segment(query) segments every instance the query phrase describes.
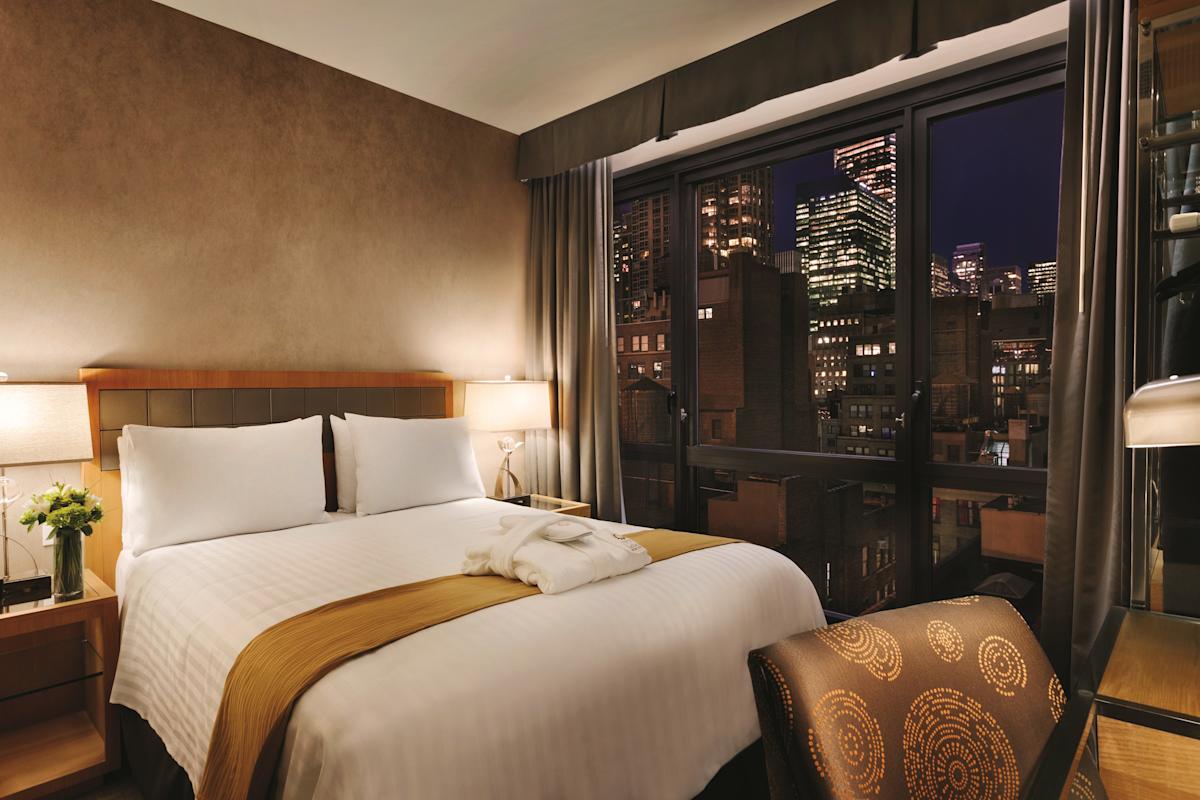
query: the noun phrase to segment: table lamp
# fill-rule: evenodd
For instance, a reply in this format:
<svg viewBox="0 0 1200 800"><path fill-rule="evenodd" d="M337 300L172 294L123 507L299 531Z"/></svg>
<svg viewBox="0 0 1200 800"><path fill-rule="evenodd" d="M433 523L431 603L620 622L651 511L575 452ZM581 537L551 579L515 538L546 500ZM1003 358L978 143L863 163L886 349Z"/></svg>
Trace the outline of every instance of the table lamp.
<svg viewBox="0 0 1200 800"><path fill-rule="evenodd" d="M1158 547L1162 555L1161 600L1162 610L1193 614L1200 608L1200 592L1197 588L1200 570L1195 554L1195 512L1200 506L1187 492L1193 481L1188 477L1197 467L1197 457L1180 453L1182 459L1165 453L1160 469L1165 471L1158 481L1172 480L1173 486L1162 484L1156 495L1159 499L1153 522L1135 516L1135 537L1145 536L1147 547L1151 544L1154 532L1137 530L1146 524L1158 526ZM1124 413L1124 434L1126 446L1130 448L1176 448L1200 444L1200 375L1188 375L1152 381L1137 389L1126 403ZM1154 580L1151 576L1148 592L1153 595ZM1173 577L1168 581L1168 570Z"/></svg>
<svg viewBox="0 0 1200 800"><path fill-rule="evenodd" d="M548 381L514 381L507 377L501 381L470 381L466 383L464 411L472 430L508 433L551 428L550 390ZM498 440L498 445L504 456L496 478L493 496L503 498L525 494L518 477L511 471L510 460L513 453L524 444L506 434Z"/></svg>
<svg viewBox="0 0 1200 800"><path fill-rule="evenodd" d="M7 529L7 511L20 496L16 482L5 473L8 467L26 466L91 460L93 454L86 385L77 383L9 383L5 374L0 372L0 538L2 542L3 566L0 584L7 582L9 577L9 553Z"/></svg>
<svg viewBox="0 0 1200 800"><path fill-rule="evenodd" d="M1140 387L1131 396L1124 407L1124 434L1126 447L1137 448L1186 446L1200 444L1200 375L1176 376L1150 382Z"/></svg>

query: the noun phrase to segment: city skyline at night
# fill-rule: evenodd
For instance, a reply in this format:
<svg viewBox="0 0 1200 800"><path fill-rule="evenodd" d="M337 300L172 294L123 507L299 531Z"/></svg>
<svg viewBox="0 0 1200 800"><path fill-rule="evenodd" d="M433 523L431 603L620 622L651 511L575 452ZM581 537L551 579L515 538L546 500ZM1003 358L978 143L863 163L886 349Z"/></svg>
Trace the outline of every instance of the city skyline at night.
<svg viewBox="0 0 1200 800"><path fill-rule="evenodd" d="M929 254L899 260L896 233L913 206L898 172L904 165L894 134L881 134L784 161L732 171L693 185L694 203L693 242L669 242L671 203L667 191L641 197L613 209L620 437L628 445L671 445L678 432L670 412L674 384L672 314L694 315L697 378L690 444L894 459L910 388L900 381L925 358L928 436L921 455L933 462L1045 468L1048 438L1050 363L1056 278L1057 184L1062 91L1048 91L930 123ZM811 575L829 606L856 613L879 607L894 596L896 486L856 481L823 481L816 475L777 475L701 469L697 476L701 523L708 530L779 548ZM932 557L939 562L976 545L983 517L1038 512L1023 498L934 488ZM674 464L622 455L627 510L641 524L670 525L675 494ZM695 309L673 307L671 259L694 256ZM906 319L897 319L897 281L905 268L929 295ZM905 353L906 331L918 314L927 318L928 339ZM803 520L825 514L831 520L817 536L808 532Z"/></svg>

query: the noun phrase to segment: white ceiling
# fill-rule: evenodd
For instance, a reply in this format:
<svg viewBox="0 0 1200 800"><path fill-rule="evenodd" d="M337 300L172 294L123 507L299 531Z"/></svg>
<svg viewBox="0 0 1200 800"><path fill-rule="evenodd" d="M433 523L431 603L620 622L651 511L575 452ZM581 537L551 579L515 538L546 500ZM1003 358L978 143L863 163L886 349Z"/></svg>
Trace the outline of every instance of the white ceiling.
<svg viewBox="0 0 1200 800"><path fill-rule="evenodd" d="M521 133L773 27L830 1L826 0L442 0L179 0L158 0L164 4L510 132Z"/></svg>

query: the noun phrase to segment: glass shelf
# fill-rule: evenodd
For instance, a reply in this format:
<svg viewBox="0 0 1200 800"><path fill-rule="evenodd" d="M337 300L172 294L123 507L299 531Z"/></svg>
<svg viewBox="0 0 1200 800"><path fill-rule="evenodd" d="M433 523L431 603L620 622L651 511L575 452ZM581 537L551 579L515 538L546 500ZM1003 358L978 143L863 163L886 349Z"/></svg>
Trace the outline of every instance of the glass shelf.
<svg viewBox="0 0 1200 800"><path fill-rule="evenodd" d="M572 501L567 501L551 497L539 495L532 495L529 503L529 507L540 510L552 511L556 511L565 507L579 505Z"/></svg>
<svg viewBox="0 0 1200 800"><path fill-rule="evenodd" d="M0 654L0 702L5 701L101 676L104 672L102 659L88 640L73 638Z"/></svg>

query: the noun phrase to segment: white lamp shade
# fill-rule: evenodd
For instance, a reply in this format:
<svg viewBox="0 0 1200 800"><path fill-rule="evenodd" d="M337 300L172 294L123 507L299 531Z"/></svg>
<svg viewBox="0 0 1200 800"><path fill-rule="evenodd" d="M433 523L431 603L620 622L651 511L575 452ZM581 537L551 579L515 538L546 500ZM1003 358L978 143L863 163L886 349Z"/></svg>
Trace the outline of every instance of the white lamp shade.
<svg viewBox="0 0 1200 800"><path fill-rule="evenodd" d="M1150 382L1137 389L1126 403L1124 411L1124 433L1126 446L1132 448L1184 446L1200 444L1200 374Z"/></svg>
<svg viewBox="0 0 1200 800"><path fill-rule="evenodd" d="M0 466L5 467L90 460L93 455L88 409L87 389L84 384L58 383L0 383Z"/></svg>
<svg viewBox="0 0 1200 800"><path fill-rule="evenodd" d="M517 431L551 428L550 390L548 381L506 381L469 381L465 386L464 412L471 429L485 431Z"/></svg>

